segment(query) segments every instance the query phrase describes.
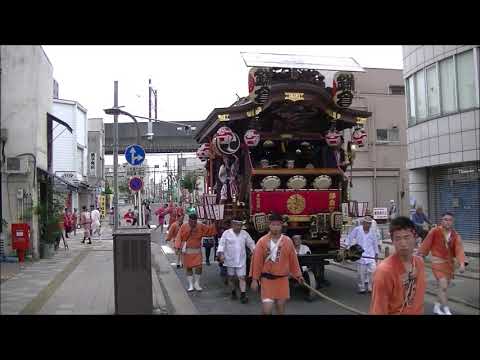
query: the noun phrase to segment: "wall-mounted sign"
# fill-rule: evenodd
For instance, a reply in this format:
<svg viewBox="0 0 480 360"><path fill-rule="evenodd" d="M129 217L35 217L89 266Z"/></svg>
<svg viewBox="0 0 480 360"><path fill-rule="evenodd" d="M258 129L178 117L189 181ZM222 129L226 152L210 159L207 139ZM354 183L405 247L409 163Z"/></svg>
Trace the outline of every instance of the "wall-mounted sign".
<svg viewBox="0 0 480 360"><path fill-rule="evenodd" d="M373 208L373 218L376 220L387 220L388 218L388 208Z"/></svg>
<svg viewBox="0 0 480 360"><path fill-rule="evenodd" d="M352 73L339 72L335 76L335 83L336 87L335 102L339 107L345 108L350 107L353 101L354 91L354 77Z"/></svg>
<svg viewBox="0 0 480 360"><path fill-rule="evenodd" d="M286 92L284 93L285 97L285 100L293 101L294 102L299 101L303 101L304 99L304 93L294 92Z"/></svg>
<svg viewBox="0 0 480 360"><path fill-rule="evenodd" d="M218 117L218 121L221 122L226 122L230 120L229 118L229 114L219 114Z"/></svg>
<svg viewBox="0 0 480 360"><path fill-rule="evenodd" d="M89 156L89 173L91 176L95 176L96 174L96 153L92 152L91 152Z"/></svg>

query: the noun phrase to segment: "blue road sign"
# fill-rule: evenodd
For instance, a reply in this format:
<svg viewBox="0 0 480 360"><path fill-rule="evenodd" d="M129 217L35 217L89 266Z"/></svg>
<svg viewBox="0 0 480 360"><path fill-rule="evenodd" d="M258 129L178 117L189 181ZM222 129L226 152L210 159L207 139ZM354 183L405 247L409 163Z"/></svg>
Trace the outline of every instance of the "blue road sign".
<svg viewBox="0 0 480 360"><path fill-rule="evenodd" d="M139 177L132 177L129 182L129 187L131 190L136 192L141 190L143 187L143 180Z"/></svg>
<svg viewBox="0 0 480 360"><path fill-rule="evenodd" d="M145 152L143 148L139 145L135 144L134 145L130 145L126 147L125 152L125 156L126 160L129 164L134 166L142 164L145 158Z"/></svg>

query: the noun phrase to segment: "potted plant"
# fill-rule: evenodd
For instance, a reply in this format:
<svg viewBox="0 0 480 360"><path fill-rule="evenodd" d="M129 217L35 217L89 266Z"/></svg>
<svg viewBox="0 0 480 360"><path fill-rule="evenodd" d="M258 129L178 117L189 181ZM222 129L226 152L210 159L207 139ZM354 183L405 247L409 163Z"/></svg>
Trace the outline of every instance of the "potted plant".
<svg viewBox="0 0 480 360"><path fill-rule="evenodd" d="M51 258L54 254L57 245L62 235L63 229L63 203L54 196L50 204L39 203L34 209L35 213L39 216L40 248L40 258Z"/></svg>

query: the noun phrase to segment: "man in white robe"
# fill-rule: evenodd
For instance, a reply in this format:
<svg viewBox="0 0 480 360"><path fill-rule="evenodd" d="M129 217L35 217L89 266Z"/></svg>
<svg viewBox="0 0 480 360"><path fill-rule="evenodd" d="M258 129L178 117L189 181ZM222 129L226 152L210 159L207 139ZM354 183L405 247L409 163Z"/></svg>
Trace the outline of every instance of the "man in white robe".
<svg viewBox="0 0 480 360"><path fill-rule="evenodd" d="M243 304L247 303L248 299L246 295L246 282L245 278L246 274L246 245L253 252L255 247L255 243L247 231L242 230L243 221L237 219L232 220L232 228L224 231L218 245L217 254L218 258L224 265L227 269L227 273L232 289L232 299L237 299L235 277L238 277L240 290L241 292L240 299Z"/></svg>
<svg viewBox="0 0 480 360"><path fill-rule="evenodd" d="M92 236L96 234L99 236L102 234L100 234L101 226L100 220L101 218L100 213L98 209L91 206L91 216L92 222L91 226L92 230Z"/></svg>
<svg viewBox="0 0 480 360"><path fill-rule="evenodd" d="M371 293L373 282L373 274L376 268L376 258L378 258L379 251L377 235L371 229L372 217L366 216L363 220L363 224L354 228L354 229L347 238L346 243L347 248L348 248L356 244L360 245L364 250L362 256L363 257L356 261L357 265L357 276L359 293L365 294L367 289Z"/></svg>

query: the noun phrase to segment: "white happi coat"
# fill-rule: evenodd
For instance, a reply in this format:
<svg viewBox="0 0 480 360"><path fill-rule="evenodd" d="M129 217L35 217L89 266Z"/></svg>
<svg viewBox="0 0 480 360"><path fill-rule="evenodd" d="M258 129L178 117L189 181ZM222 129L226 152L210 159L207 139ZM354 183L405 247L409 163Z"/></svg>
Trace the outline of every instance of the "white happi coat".
<svg viewBox="0 0 480 360"><path fill-rule="evenodd" d="M249 233L244 230L240 231L239 235L236 235L232 228L224 232L219 242L217 253L223 252L225 260L224 261L224 266L228 267L239 268L246 266L246 246L248 246L253 253L255 247L255 243L249 234Z"/></svg>
<svg viewBox="0 0 480 360"><path fill-rule="evenodd" d="M371 227L370 230L366 235L363 226L356 226L352 231L347 238L346 243L347 247L357 244L361 246L365 250L362 256L374 257L379 254L377 236ZM363 257L356 262L360 264L364 264L375 263L375 259L368 259Z"/></svg>

